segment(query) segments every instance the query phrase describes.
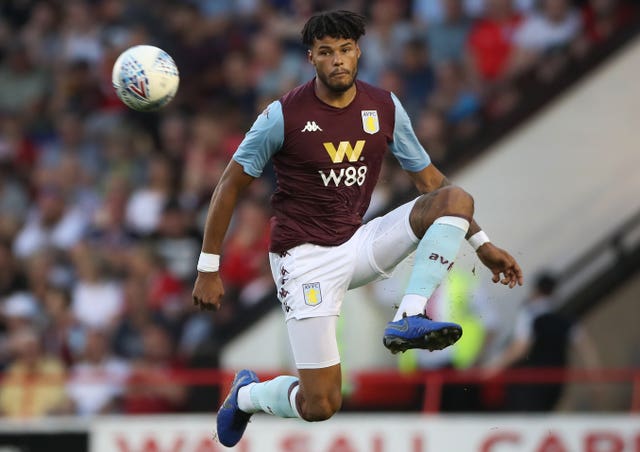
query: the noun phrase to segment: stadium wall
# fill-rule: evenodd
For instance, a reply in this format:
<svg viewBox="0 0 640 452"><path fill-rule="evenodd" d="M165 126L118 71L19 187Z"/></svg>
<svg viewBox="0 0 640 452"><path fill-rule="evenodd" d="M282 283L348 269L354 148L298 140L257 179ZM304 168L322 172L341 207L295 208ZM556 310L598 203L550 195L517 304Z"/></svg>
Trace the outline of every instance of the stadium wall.
<svg viewBox="0 0 640 452"><path fill-rule="evenodd" d="M415 452L450 451L479 452L640 452L640 418L627 416L535 416L531 415L509 416L435 416L388 414L350 415L342 414L322 423L307 423L293 419L283 420L260 414L255 416L243 439L233 450L242 452ZM69 452L217 452L232 450L221 446L213 436L214 416L179 416L127 417L101 417L90 420L65 419L34 421L15 423L0 423L0 450L40 452L58 450ZM76 435L84 444L72 444L65 439L70 435ZM52 436L52 424L61 432Z"/></svg>
<svg viewBox="0 0 640 452"><path fill-rule="evenodd" d="M211 416L98 417L90 420L62 419L0 423L0 450L7 452L47 452L51 451L82 452L218 452L229 450L244 452L422 452L445 451L488 452L640 452L640 417L596 415L588 416L540 416L530 415L508 416L465 416L443 415L435 416L398 414L338 415L323 423L307 423L293 419L282 420L260 414L255 416L242 441L231 450L221 446L213 435L215 418Z"/></svg>
<svg viewBox="0 0 640 452"><path fill-rule="evenodd" d="M584 452L640 452L640 418L607 416L576 417L536 417L532 416L480 417L461 416L433 417L409 415L341 415L321 424L278 419L264 415L256 417L249 427L243 440L233 449L242 452L418 452L441 451L490 452L556 452L561 451ZM91 452L210 452L228 450L211 439L212 417L175 417L165 419L105 420L94 423L91 429Z"/></svg>

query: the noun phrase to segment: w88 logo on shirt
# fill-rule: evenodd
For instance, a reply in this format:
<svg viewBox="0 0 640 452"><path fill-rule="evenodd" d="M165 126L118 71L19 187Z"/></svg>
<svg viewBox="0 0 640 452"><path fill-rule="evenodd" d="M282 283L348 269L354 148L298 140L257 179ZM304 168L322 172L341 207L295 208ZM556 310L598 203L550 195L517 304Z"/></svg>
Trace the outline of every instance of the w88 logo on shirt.
<svg viewBox="0 0 640 452"><path fill-rule="evenodd" d="M318 170L325 186L333 184L337 186L343 183L347 186L351 186L355 184L362 186L366 180L367 166L350 166L337 170L331 169L328 171ZM344 162L345 158L350 162L357 162L360 158L363 149L366 142L365 140L358 140L353 147L349 141L341 141L337 147L331 142L325 142L323 145L329 156L332 162L337 164Z"/></svg>
<svg viewBox="0 0 640 452"><path fill-rule="evenodd" d="M367 166L360 166L358 167L352 166L351 166L337 170L331 169L327 172L320 170L319 171L325 186L333 184L337 187L341 183L347 186L351 186L355 184L362 186L366 180Z"/></svg>

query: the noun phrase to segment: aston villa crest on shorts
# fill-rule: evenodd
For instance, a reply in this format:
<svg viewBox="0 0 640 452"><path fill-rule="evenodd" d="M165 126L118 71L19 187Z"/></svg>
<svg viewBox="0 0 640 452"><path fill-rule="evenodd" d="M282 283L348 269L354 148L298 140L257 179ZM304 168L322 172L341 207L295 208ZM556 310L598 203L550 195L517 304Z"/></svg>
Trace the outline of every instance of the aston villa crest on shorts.
<svg viewBox="0 0 640 452"><path fill-rule="evenodd" d="M362 110L361 112L363 128L364 131L369 134L374 134L378 132L380 128L378 117L377 110Z"/></svg>
<svg viewBox="0 0 640 452"><path fill-rule="evenodd" d="M305 303L310 306L316 306L322 302L322 297L320 287L320 282L316 282L312 283L303 284L303 291L304 295Z"/></svg>

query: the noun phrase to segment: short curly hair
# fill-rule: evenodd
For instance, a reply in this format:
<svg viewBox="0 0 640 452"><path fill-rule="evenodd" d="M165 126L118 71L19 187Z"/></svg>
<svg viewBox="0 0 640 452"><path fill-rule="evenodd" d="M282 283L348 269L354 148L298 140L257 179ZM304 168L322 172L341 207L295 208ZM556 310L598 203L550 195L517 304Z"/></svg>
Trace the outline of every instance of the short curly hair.
<svg viewBox="0 0 640 452"><path fill-rule="evenodd" d="M335 38L352 39L356 41L365 33L365 24L366 20L364 16L350 11L342 10L338 10L314 14L305 24L302 31L302 43L307 46L311 47L315 39L321 39L326 36Z"/></svg>

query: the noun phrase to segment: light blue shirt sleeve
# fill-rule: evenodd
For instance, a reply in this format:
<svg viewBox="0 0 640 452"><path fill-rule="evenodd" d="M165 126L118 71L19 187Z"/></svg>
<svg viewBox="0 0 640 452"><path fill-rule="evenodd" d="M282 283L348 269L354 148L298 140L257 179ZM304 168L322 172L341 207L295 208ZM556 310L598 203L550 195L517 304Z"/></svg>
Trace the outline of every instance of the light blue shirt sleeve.
<svg viewBox="0 0 640 452"><path fill-rule="evenodd" d="M395 124L393 134L393 140L389 145L392 152L399 161L402 168L407 171L416 172L420 171L428 166L431 162L429 155L420 143L413 130L409 116L397 97L392 93L390 94L395 105Z"/></svg>
<svg viewBox="0 0 640 452"><path fill-rule="evenodd" d="M260 177L265 166L271 157L282 148L284 137L284 120L280 101L274 101L259 115L254 123L235 152L232 158L243 167L245 173L255 178Z"/></svg>

